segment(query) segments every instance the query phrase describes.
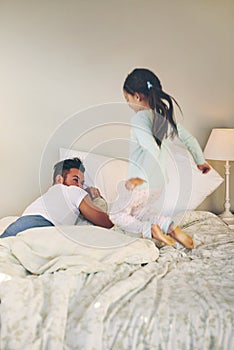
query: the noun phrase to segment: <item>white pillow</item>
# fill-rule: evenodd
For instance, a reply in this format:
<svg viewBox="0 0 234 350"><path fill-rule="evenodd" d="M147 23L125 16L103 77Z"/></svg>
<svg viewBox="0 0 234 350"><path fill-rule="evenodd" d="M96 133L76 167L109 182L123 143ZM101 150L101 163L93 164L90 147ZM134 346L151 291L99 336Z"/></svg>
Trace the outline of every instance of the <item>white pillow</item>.
<svg viewBox="0 0 234 350"><path fill-rule="evenodd" d="M182 211L189 210L194 210L223 182L223 178L213 169L207 174L203 174L199 171L190 154L179 139L167 143L168 151L167 171L168 177L168 182L163 193L161 195L156 204L156 208L158 212L164 215L173 216ZM99 155L92 153L61 148L60 151L60 160L76 157L80 158L86 167L85 178L87 178L87 186L91 185L99 188L107 202L112 202L117 198L118 192L118 183L127 179L128 161Z"/></svg>
<svg viewBox="0 0 234 350"><path fill-rule="evenodd" d="M203 174L197 167L192 156L183 143L177 138L172 141L168 140L166 145L167 149L167 171L168 181L166 185L165 190L157 202L156 206L158 211L164 215L173 216L183 211L190 210L195 210L213 191L217 189L224 180L213 168L206 174Z"/></svg>
<svg viewBox="0 0 234 350"><path fill-rule="evenodd" d="M60 148L60 160L77 157L82 161L85 167L85 184L88 186L93 186L99 188L103 197L108 201L106 202L111 202L115 200L118 194L118 184L123 181L127 179L128 162L124 160L111 157L104 156L93 153L68 149Z"/></svg>

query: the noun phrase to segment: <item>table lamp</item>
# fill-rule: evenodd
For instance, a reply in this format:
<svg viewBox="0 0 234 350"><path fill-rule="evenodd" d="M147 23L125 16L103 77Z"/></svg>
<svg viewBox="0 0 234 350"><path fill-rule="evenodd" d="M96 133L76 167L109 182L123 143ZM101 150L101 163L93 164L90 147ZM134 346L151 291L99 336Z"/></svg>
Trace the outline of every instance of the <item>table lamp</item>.
<svg viewBox="0 0 234 350"><path fill-rule="evenodd" d="M219 215L225 223L233 225L234 223L234 215L231 213L230 208L229 183L230 169L231 167L229 163L230 161L234 161L234 128L214 128L212 130L205 148L204 153L206 159L226 161L224 166L225 170L225 193L224 212Z"/></svg>

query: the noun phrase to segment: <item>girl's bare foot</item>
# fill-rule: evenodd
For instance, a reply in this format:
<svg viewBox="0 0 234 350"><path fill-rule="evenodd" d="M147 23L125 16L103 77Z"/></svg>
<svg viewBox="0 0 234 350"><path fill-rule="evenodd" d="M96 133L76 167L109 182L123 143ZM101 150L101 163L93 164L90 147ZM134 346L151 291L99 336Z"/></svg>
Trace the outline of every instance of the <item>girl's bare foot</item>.
<svg viewBox="0 0 234 350"><path fill-rule="evenodd" d="M194 243L193 240L189 235L182 231L180 227L178 226L174 227L176 228L169 229L168 234L169 235L184 246L185 247L191 249L195 248L194 247Z"/></svg>
<svg viewBox="0 0 234 350"><path fill-rule="evenodd" d="M163 234L162 230L160 228L157 224L155 224L151 226L151 230L152 236L153 238L166 244L166 245L173 246L174 246L176 242L175 241L173 238L167 235Z"/></svg>

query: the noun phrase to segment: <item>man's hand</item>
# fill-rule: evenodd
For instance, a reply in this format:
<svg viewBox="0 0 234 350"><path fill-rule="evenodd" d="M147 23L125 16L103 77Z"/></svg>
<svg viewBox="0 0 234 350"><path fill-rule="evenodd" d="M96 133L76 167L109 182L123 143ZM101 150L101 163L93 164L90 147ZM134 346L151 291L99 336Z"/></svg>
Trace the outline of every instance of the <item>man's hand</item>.
<svg viewBox="0 0 234 350"><path fill-rule="evenodd" d="M101 194L98 188L94 187L90 186L92 187L87 187L85 190L87 191L93 201L95 198L101 197Z"/></svg>
<svg viewBox="0 0 234 350"><path fill-rule="evenodd" d="M204 174L207 174L211 169L211 168L208 163L203 163L205 164L197 165L197 166L200 171Z"/></svg>

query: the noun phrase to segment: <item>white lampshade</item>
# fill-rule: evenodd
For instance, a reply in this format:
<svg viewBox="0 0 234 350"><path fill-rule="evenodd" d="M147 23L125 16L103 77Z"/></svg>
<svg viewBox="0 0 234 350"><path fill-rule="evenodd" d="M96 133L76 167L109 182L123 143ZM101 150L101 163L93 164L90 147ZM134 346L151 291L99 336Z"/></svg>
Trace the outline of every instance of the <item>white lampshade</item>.
<svg viewBox="0 0 234 350"><path fill-rule="evenodd" d="M219 160L230 161L234 161L234 128L214 128L216 129L212 129L211 133L205 148L204 153L206 159Z"/></svg>

